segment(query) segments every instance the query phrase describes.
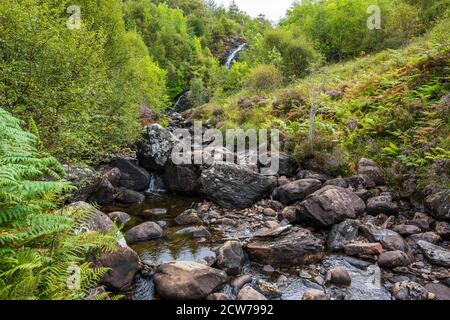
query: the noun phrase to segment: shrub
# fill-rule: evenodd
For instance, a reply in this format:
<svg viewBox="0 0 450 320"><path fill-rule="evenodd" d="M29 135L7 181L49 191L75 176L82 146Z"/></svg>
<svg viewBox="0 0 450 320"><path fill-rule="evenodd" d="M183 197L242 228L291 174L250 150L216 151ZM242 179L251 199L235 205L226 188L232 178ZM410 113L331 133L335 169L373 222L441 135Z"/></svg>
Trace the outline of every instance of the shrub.
<svg viewBox="0 0 450 320"><path fill-rule="evenodd" d="M247 79L246 86L252 90L256 91L256 92L260 93L265 91L274 90L281 84L282 78L280 73L275 67L268 65L260 65L253 69L250 73Z"/></svg>

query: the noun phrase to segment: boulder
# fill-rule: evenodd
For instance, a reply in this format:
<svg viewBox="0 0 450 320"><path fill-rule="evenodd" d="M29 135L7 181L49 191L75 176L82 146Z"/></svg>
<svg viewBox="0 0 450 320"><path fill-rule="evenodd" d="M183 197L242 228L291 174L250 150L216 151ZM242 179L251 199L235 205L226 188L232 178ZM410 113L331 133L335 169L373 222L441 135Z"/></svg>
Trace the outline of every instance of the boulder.
<svg viewBox="0 0 450 320"><path fill-rule="evenodd" d="M261 279L258 279L255 286L255 289L269 299L277 299L281 297L282 296L282 292L278 289L276 285Z"/></svg>
<svg viewBox="0 0 450 320"><path fill-rule="evenodd" d="M298 216L300 220L310 224L310 225L321 228L327 228L333 225L341 222L348 218L355 219L365 211L365 203L356 195L347 189L334 186L326 186L309 196L302 202L298 205Z"/></svg>
<svg viewBox="0 0 450 320"><path fill-rule="evenodd" d="M253 237L247 245L246 250L250 260L265 265L291 265L307 264L315 262L321 259L323 254L324 249L321 240L317 238L307 229L297 228L285 233L278 234L274 232L274 236L260 237Z"/></svg>
<svg viewBox="0 0 450 320"><path fill-rule="evenodd" d="M425 199L425 208L428 213L433 217L438 220L443 220L450 221L450 189L448 189L443 191L433 194L429 196Z"/></svg>
<svg viewBox="0 0 450 320"><path fill-rule="evenodd" d="M283 209L281 215L282 213L282 217L288 221L290 223L292 223L296 221L297 219L297 208L293 206L288 206Z"/></svg>
<svg viewBox="0 0 450 320"><path fill-rule="evenodd" d="M385 175L381 168L373 161L369 159L363 158L359 161L357 170L359 175L364 176L371 180L374 184L376 186L384 185L385 183Z"/></svg>
<svg viewBox="0 0 450 320"><path fill-rule="evenodd" d="M235 208L242 209L247 208L271 193L275 187L275 182L268 177L259 174L238 165L232 163L216 162L207 169L203 171L200 178L201 186L201 192L204 196L222 206L228 208Z"/></svg>
<svg viewBox="0 0 450 320"><path fill-rule="evenodd" d="M436 223L435 228L436 233L444 240L450 240L450 223L442 221L440 221Z"/></svg>
<svg viewBox="0 0 450 320"><path fill-rule="evenodd" d="M108 215L112 221L114 221L118 226L122 226L128 223L131 219L130 215L124 212L116 211L117 212L112 212L108 214Z"/></svg>
<svg viewBox="0 0 450 320"><path fill-rule="evenodd" d="M346 255L351 256L356 256L364 258L364 257L377 256L381 254L384 251L382 245L379 243L351 243L346 245L345 244L344 250Z"/></svg>
<svg viewBox="0 0 450 320"><path fill-rule="evenodd" d="M324 183L329 180L333 179L333 178L327 175L308 170L299 170L296 176L299 179L313 179L321 181L323 183Z"/></svg>
<svg viewBox="0 0 450 320"><path fill-rule="evenodd" d="M101 205L109 204L114 201L116 189L115 188L110 181L103 177L102 177L96 185L91 187L95 188L89 191L91 192L86 196L86 201L90 203L95 203Z"/></svg>
<svg viewBox="0 0 450 320"><path fill-rule="evenodd" d="M377 197L374 197L367 200L367 212L370 214L375 215L382 214L393 215L397 215L399 210L399 205L395 202L390 194L384 194Z"/></svg>
<svg viewBox="0 0 450 320"><path fill-rule="evenodd" d="M136 273L141 269L138 254L128 247L119 247L114 253L102 253L99 259L93 262L93 267L96 268L102 267L111 269L101 278L101 284L105 285L108 290L116 292L123 292L129 289L133 284Z"/></svg>
<svg viewBox="0 0 450 320"><path fill-rule="evenodd" d="M241 245L239 241L228 241L217 250L217 266L228 274L231 275L236 275L240 273L245 262L245 255Z"/></svg>
<svg viewBox="0 0 450 320"><path fill-rule="evenodd" d="M450 250L441 247L425 241L421 240L416 243L426 258L433 264L439 266L450 268Z"/></svg>
<svg viewBox="0 0 450 320"><path fill-rule="evenodd" d="M226 282L228 278L225 272L194 262L189 262L177 261L162 264L156 268L153 280L157 294L164 299L179 300L196 300L205 298L212 293L220 289Z"/></svg>
<svg viewBox="0 0 450 320"><path fill-rule="evenodd" d="M118 190L116 194L115 195L115 200L120 203L125 204L138 204L142 203L145 199L144 195L136 191L128 189L123 189Z"/></svg>
<svg viewBox="0 0 450 320"><path fill-rule="evenodd" d="M322 184L319 180L313 179L301 179L303 180L298 180L282 186L275 189L274 194L275 198L284 204L289 205L294 203L298 201L302 201L309 195L321 188Z"/></svg>
<svg viewBox="0 0 450 320"><path fill-rule="evenodd" d="M200 219L196 210L192 209L188 209L175 218L175 222L179 225L186 225L195 224L199 224L201 223L201 219Z"/></svg>
<svg viewBox="0 0 450 320"><path fill-rule="evenodd" d="M159 238L163 236L163 231L161 227L157 223L153 222L145 222L129 230L125 234L125 238L128 243L135 243Z"/></svg>
<svg viewBox="0 0 450 320"><path fill-rule="evenodd" d="M421 285L415 282L409 281L404 281L402 282L398 282L394 284L392 290L394 297L398 300L428 300L428 291Z"/></svg>
<svg viewBox="0 0 450 320"><path fill-rule="evenodd" d="M396 250L397 251L392 251L384 252L379 256L378 261L378 265L383 268L387 269L391 269L399 267L405 267L411 264L411 262L412 262L410 258L406 253L402 251Z"/></svg>
<svg viewBox="0 0 450 320"><path fill-rule="evenodd" d="M450 299L450 287L440 283L429 283L425 285L425 289L429 292L434 294L436 299L436 300L449 301Z"/></svg>
<svg viewBox="0 0 450 320"><path fill-rule="evenodd" d="M180 236L189 236L193 238L208 238L208 239L212 237L209 231L203 226L193 226L195 227L190 227L182 229L176 232L175 231L175 235Z"/></svg>
<svg viewBox="0 0 450 320"><path fill-rule="evenodd" d="M79 219L79 224L76 224L77 228L78 229L74 232L81 233L79 232L97 231L101 233L107 233L115 227L113 222L110 217L95 208L89 204L81 201L70 204L62 209L64 215L71 215L79 217L81 212L81 217L88 217L88 219Z"/></svg>
<svg viewBox="0 0 450 320"><path fill-rule="evenodd" d="M167 164L171 162L171 155L173 147L180 141L169 131L158 124L154 124L145 128L143 135L137 146L137 155L140 165L152 172L154 171L161 172L163 171Z"/></svg>
<svg viewBox="0 0 450 320"><path fill-rule="evenodd" d="M332 252L337 252L342 251L347 244L355 239L358 235L359 226L359 222L355 220L348 219L333 226L328 236L327 245L328 250Z"/></svg>
<svg viewBox="0 0 450 320"><path fill-rule="evenodd" d="M142 191L146 190L149 186L150 182L150 175L144 168L140 167L136 164L130 159L120 158L116 158L108 162L108 166L112 168L117 168L120 170L120 174L119 187L121 187L137 191Z"/></svg>
<svg viewBox="0 0 450 320"><path fill-rule="evenodd" d="M251 300L256 301L263 300L267 300L267 298L263 295L251 287L249 286L244 286L239 292L237 296L237 300Z"/></svg>
<svg viewBox="0 0 450 320"><path fill-rule="evenodd" d="M335 267L329 271L326 277L333 284L339 287L347 287L351 285L351 279L350 275L346 269L345 267Z"/></svg>
<svg viewBox="0 0 450 320"><path fill-rule="evenodd" d="M291 177L295 176L296 172L297 172L298 166L293 160L291 156L287 154L283 153L279 153L279 166L278 175L281 176Z"/></svg>
<svg viewBox="0 0 450 320"><path fill-rule="evenodd" d="M166 168L163 177L166 188L170 191L183 194L192 195L199 193L201 186L199 178L201 174L201 170L199 166L187 164L181 165L175 165L171 163L166 166Z"/></svg>
<svg viewBox="0 0 450 320"><path fill-rule="evenodd" d="M336 186L344 188L348 188L349 186L347 181L341 177L337 177L339 178L332 179L325 182L323 186Z"/></svg>
<svg viewBox="0 0 450 320"><path fill-rule="evenodd" d="M392 230L382 228L369 224L365 224L360 226L360 231L369 241L381 243L383 247L387 250L392 250L390 251L398 250L406 252L408 251L408 246L405 240L396 232Z"/></svg>
<svg viewBox="0 0 450 320"><path fill-rule="evenodd" d="M235 293L238 293L243 286L247 284L252 282L252 278L250 275L246 274L235 278L235 279L232 280L231 285L232 288Z"/></svg>
<svg viewBox="0 0 450 320"><path fill-rule="evenodd" d="M400 224L402 225L397 225L392 227L392 230L400 234L401 236L406 237L410 236L411 235L421 233L421 229L417 226L416 225Z"/></svg>
<svg viewBox="0 0 450 320"><path fill-rule="evenodd" d="M69 165L65 164L63 167L66 174L65 179L73 184L77 188L75 192L71 195L69 201L71 202L88 201L89 196L98 190L99 184L102 180L101 174L97 172L92 168L82 165Z"/></svg>

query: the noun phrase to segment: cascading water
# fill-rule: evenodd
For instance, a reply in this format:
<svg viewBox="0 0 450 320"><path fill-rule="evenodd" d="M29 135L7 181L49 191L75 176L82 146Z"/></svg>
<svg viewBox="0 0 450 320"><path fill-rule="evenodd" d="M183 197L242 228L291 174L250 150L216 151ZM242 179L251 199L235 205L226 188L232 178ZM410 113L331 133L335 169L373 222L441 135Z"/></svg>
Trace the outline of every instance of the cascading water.
<svg viewBox="0 0 450 320"><path fill-rule="evenodd" d="M164 183L161 177L156 175L157 174L151 174L149 187L146 193L150 194L155 193L163 192L167 191L165 189Z"/></svg>
<svg viewBox="0 0 450 320"><path fill-rule="evenodd" d="M243 43L236 48L232 50L225 61L225 67L227 67L229 69L238 58L240 53L244 50L247 44L245 43Z"/></svg>

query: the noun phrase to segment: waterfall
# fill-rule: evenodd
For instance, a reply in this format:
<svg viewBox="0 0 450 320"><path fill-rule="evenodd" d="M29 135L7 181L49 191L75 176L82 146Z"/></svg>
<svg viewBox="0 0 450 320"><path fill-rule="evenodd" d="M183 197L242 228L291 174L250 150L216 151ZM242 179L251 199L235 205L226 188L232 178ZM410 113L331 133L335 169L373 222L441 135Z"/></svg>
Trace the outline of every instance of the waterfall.
<svg viewBox="0 0 450 320"><path fill-rule="evenodd" d="M248 44L244 43L233 49L233 50L229 55L226 60L225 65L227 68L231 68L232 64L237 60L238 56L243 50L246 46Z"/></svg>
<svg viewBox="0 0 450 320"><path fill-rule="evenodd" d="M151 174L149 187L146 193L154 193L163 192L167 191L165 189L164 183L161 177L155 174Z"/></svg>
<svg viewBox="0 0 450 320"><path fill-rule="evenodd" d="M181 94L177 99L172 108L172 110L177 111L185 111L187 108L188 101L188 97L190 92L190 90L187 90Z"/></svg>

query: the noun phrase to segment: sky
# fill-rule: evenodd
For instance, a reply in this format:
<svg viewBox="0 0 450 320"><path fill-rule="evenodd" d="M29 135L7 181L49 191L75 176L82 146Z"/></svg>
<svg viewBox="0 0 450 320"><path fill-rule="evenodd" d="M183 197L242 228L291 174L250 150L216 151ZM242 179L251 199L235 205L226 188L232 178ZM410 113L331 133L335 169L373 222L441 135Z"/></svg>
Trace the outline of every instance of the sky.
<svg viewBox="0 0 450 320"><path fill-rule="evenodd" d="M287 9L289 9L294 0L234 0L240 9L248 13L250 16L255 17L262 13L266 15L272 21L276 22L285 15ZM223 4L226 8L233 0L214 0L219 5Z"/></svg>

